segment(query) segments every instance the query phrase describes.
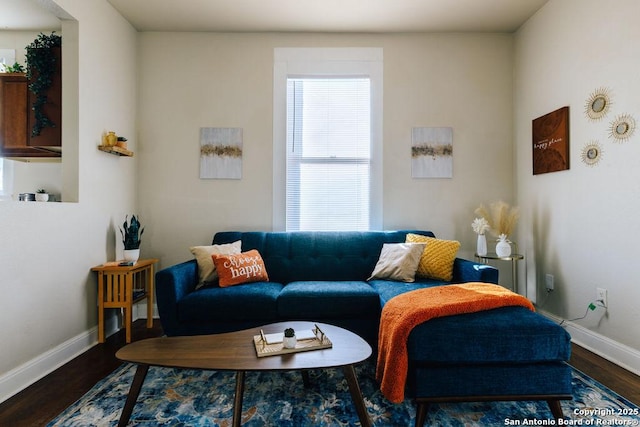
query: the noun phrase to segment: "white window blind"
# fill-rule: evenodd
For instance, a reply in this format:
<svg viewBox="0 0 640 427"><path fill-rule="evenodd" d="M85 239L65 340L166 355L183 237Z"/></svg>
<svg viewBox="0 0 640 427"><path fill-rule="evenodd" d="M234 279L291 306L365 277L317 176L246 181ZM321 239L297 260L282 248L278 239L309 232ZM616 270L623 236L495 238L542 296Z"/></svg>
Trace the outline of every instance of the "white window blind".
<svg viewBox="0 0 640 427"><path fill-rule="evenodd" d="M371 135L371 95L369 78L287 78L287 164L286 187L286 230L369 230Z"/></svg>

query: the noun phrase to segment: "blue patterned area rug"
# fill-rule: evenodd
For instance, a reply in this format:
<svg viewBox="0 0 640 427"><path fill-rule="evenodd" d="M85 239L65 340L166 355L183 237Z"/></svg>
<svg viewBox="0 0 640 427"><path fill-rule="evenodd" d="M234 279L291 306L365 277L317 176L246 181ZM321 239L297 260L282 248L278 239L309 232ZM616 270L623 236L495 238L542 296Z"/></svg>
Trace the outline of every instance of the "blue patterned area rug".
<svg viewBox="0 0 640 427"><path fill-rule="evenodd" d="M242 422L243 426L360 426L341 368L310 371L311 387L304 389L300 372L246 372ZM231 426L235 375L229 372L188 370L151 367L135 406L129 425L149 427L164 426ZM473 426L556 425L545 402L483 402L483 403L437 404L430 405L426 426ZM562 401L563 412L567 418L564 425L640 426L640 408L583 374L573 370L574 401ZM47 426L116 426L135 372L135 365L124 364L51 422ZM368 362L357 367L357 373L369 414L375 426L413 426L415 419L415 407L409 399L400 404L392 404L382 396L375 381L373 362Z"/></svg>

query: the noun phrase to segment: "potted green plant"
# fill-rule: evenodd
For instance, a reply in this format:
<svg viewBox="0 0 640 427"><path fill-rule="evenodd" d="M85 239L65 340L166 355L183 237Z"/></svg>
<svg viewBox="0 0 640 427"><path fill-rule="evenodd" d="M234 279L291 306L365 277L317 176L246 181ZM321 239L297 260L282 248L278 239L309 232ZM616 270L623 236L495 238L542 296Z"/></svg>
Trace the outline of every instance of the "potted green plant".
<svg viewBox="0 0 640 427"><path fill-rule="evenodd" d="M127 215L120 231L122 236L124 247L124 257L125 261L137 262L139 255L139 249L141 241L141 237L144 231L144 227L141 227L141 224L136 216L132 215L131 219L128 223L128 215Z"/></svg>
<svg viewBox="0 0 640 427"><path fill-rule="evenodd" d="M36 201L47 202L49 199L49 195L45 189L43 188L41 188L37 190L35 198L36 198Z"/></svg>
<svg viewBox="0 0 640 427"><path fill-rule="evenodd" d="M17 62L16 62L12 65L10 65L6 66L6 72L9 73L25 73L25 70L23 66Z"/></svg>
<svg viewBox="0 0 640 427"><path fill-rule="evenodd" d="M57 125L44 113L44 107L47 103L48 98L47 93L53 82L53 76L57 73L58 67L58 61L60 61L61 37L53 32L49 35L40 33L36 39L26 47L26 76L29 80L29 90L34 94L36 98L32 106L35 119L31 132L31 136L39 136L42 130L46 127L54 127Z"/></svg>
<svg viewBox="0 0 640 427"><path fill-rule="evenodd" d="M297 341L295 334L295 330L292 328L286 328L284 331L283 343L283 347L285 348L292 349L296 347Z"/></svg>

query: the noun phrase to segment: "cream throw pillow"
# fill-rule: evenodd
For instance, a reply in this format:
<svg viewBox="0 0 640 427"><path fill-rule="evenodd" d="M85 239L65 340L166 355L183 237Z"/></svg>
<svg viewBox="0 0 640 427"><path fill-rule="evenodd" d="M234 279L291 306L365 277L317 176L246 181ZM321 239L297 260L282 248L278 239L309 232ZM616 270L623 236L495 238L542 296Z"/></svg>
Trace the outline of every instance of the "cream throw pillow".
<svg viewBox="0 0 640 427"><path fill-rule="evenodd" d="M426 243L426 247L423 253L416 273L418 277L422 277L447 281L451 281L453 277L453 266L455 258L460 246L460 242L451 240L442 240L431 237L408 233L405 241L414 243L419 242Z"/></svg>
<svg viewBox="0 0 640 427"><path fill-rule="evenodd" d="M232 243L207 246L196 246L190 247L190 251L195 257L198 265L199 275L199 282L195 289L197 289L211 282L214 282L218 277L212 257L213 254L222 255L241 254L241 240L237 241Z"/></svg>
<svg viewBox="0 0 640 427"><path fill-rule="evenodd" d="M408 282L414 282L417 268L426 245L421 243L385 243L383 245L379 259L371 275L368 280L377 279L387 279Z"/></svg>

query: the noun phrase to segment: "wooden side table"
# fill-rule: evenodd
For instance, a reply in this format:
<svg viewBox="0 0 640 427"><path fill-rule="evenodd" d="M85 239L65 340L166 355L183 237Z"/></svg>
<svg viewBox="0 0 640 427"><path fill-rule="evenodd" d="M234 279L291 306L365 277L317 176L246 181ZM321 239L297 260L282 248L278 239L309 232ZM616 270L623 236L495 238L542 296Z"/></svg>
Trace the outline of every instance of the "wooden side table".
<svg viewBox="0 0 640 427"><path fill-rule="evenodd" d="M147 298L147 328L153 328L154 276L154 265L159 259L139 259L134 266L120 266L109 263L94 267L90 270L98 273L98 301L99 305L98 328L98 339L100 343L104 343L105 339L104 325L105 309L110 308L119 308L124 309L124 317L123 322L126 329L126 343L131 343L132 315L133 304Z"/></svg>

